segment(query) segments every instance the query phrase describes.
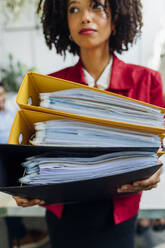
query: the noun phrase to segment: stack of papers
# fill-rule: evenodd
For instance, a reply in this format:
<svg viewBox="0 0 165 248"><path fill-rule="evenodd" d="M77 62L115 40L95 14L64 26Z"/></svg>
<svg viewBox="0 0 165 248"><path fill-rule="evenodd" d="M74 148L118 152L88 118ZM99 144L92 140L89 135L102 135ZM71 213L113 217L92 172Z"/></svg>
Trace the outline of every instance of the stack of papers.
<svg viewBox="0 0 165 248"><path fill-rule="evenodd" d="M161 145L160 141L160 137L156 135L148 133L139 132L117 128L103 126L84 122L66 119L58 119L50 121L44 122L40 122L35 124L36 133L35 137L32 141L32 145L51 146L80 147L155 147L159 148Z"/></svg>
<svg viewBox="0 0 165 248"><path fill-rule="evenodd" d="M164 109L145 103L112 93L90 88L76 83L60 79L33 73L28 73L22 84L17 97L17 102L22 109L17 114L13 124L9 140L10 145L0 149L1 155L4 161L3 165L4 172L4 183L0 185L0 190L18 196L44 200L47 204L58 203L66 203L105 200L118 195L117 189L122 185L145 179L153 175L162 165L158 161L157 152L161 145L161 139L164 133ZM32 103L28 100L32 98Z"/></svg>
<svg viewBox="0 0 165 248"><path fill-rule="evenodd" d="M129 152L120 152L110 153L99 156L86 158L80 157L56 157L43 157L45 156L37 157L32 157L27 159L27 161L22 164L26 171L26 176L20 179L20 182L26 184L40 185L45 184L64 183L69 182L89 180L99 178L112 176L135 171L154 166L157 164L157 155L153 152L135 151Z"/></svg>
<svg viewBox="0 0 165 248"><path fill-rule="evenodd" d="M143 170L149 169L150 174L154 173L153 167L160 168L157 163L158 158L156 152L161 146L160 136L154 134L130 130L89 123L84 120L80 121L72 119L61 118L48 121L35 123L35 137L29 142L33 145L71 148L76 148L80 149L80 157L68 156L64 157L44 156L28 158L22 165L25 167L26 175L19 180L24 184L40 185L47 184L57 184L84 181L125 174ZM40 94L41 101L40 104L42 107L55 109L60 111L74 113L80 115L84 115L121 122L132 123L157 127L163 127L164 121L164 116L159 109L134 101L113 95L108 95L101 92L96 92L89 89L77 88L72 89ZM89 148L121 148L118 152L109 152L101 156L89 157L82 157L81 151L84 147ZM129 151L129 147L134 148L134 151ZM143 179L143 174L139 176ZM127 151L122 148L128 148ZM129 183L129 179L125 183ZM148 148L151 148L149 152Z"/></svg>
<svg viewBox="0 0 165 248"><path fill-rule="evenodd" d="M36 134L35 138L31 141L33 145L61 147L72 147L74 152L74 148L79 148L79 156L75 157L66 155L57 157L54 155L50 156L30 157L22 165L25 169L26 175L20 179L20 182L24 184L40 185L45 184L56 184L70 182L74 182L95 179L116 175L120 175L124 173L138 171L144 169L151 168L157 165L158 158L156 152L161 145L160 138L156 135L147 133L139 132L104 126L68 119L57 119L45 122L40 122L35 124ZM84 157L81 152L84 147L89 148L89 153L91 148L100 148L104 147L109 148L109 152L101 156L89 157ZM110 148L116 148L121 148L116 152L110 152ZM130 152L129 147L134 148L134 150Z"/></svg>
<svg viewBox="0 0 165 248"><path fill-rule="evenodd" d="M164 114L162 114L160 110L150 106L145 105L139 102L135 102L124 98L113 95L109 95L103 92L99 92L93 91L89 89L77 88L73 88L75 89L70 89L64 90L48 93L40 93L41 103L40 101L40 106L51 109L82 115L116 121L138 124L159 127L164 127Z"/></svg>

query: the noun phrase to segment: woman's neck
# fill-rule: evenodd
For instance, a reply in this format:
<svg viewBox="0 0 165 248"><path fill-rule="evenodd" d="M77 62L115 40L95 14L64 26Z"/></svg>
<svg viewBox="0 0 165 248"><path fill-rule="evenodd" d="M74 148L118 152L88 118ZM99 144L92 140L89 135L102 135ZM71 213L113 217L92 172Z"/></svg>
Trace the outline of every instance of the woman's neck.
<svg viewBox="0 0 165 248"><path fill-rule="evenodd" d="M109 53L109 49L101 49L103 50L97 49L82 49L81 52L81 60L84 67L93 78L94 78L96 82L104 70L105 68L108 64L110 60L111 55Z"/></svg>

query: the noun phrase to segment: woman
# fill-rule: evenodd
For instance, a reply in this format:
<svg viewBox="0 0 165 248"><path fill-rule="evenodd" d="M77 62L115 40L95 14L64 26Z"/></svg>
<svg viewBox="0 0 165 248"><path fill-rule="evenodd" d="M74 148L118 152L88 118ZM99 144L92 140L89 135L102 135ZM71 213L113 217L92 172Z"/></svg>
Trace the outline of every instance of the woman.
<svg viewBox="0 0 165 248"><path fill-rule="evenodd" d="M47 44L51 49L54 44L58 53L65 55L67 49L74 55L79 55L80 59L77 65L70 67L50 75L84 84L120 94L160 106L163 106L162 87L159 73L143 67L126 64L118 59L113 52L123 53L121 52L128 49L129 44L133 43L134 39L140 32L142 26L141 5L140 0L45 0L44 2L42 19L45 37ZM149 179L129 185L123 185L117 192L133 192L132 196L124 196L113 199L113 201L103 201L79 204L57 205L53 205L47 206L47 220L51 241L54 248L63 247L73 247L108 248L112 247L118 248L122 247L133 248L134 244L136 218L141 194L138 192L151 189L155 187L159 181L160 170ZM37 199L33 200L15 197L18 205L23 206L31 206L37 204L43 204L43 202ZM38 6L40 8L42 0Z"/></svg>

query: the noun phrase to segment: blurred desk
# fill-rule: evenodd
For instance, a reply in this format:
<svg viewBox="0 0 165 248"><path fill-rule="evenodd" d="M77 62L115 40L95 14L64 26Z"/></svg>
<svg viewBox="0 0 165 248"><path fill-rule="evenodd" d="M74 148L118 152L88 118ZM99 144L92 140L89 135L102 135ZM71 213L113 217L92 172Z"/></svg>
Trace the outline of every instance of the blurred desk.
<svg viewBox="0 0 165 248"><path fill-rule="evenodd" d="M152 191L147 191L143 192L142 199L140 205L139 217L148 218L165 218L165 172L161 177L161 181L156 189L150 190ZM17 206L13 198L10 196L6 194L0 192L0 217L9 216L17 216L30 217L34 216L37 217L41 217L45 215L45 209L42 207L37 206L33 207L24 208L20 207Z"/></svg>

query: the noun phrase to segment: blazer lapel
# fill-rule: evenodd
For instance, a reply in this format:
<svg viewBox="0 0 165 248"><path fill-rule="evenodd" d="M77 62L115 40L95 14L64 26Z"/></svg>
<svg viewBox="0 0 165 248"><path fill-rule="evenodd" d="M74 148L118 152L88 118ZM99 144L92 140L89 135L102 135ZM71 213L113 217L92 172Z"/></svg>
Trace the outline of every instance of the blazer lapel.
<svg viewBox="0 0 165 248"><path fill-rule="evenodd" d="M119 91L127 91L133 87L133 83L131 82L129 69L127 65L127 64L120 60L114 55L113 54L113 59L112 70L111 75L109 88L106 90Z"/></svg>
<svg viewBox="0 0 165 248"><path fill-rule="evenodd" d="M129 90L129 89L133 88L133 83L131 79L129 68L127 65L127 64L120 60L114 55L113 56L113 60L112 69L109 87L108 87L107 91L121 92L122 91L124 92ZM85 81L83 71L82 62L81 64L81 59L79 59L78 63L73 67L72 78L73 81L83 84L88 85Z"/></svg>
<svg viewBox="0 0 165 248"><path fill-rule="evenodd" d="M73 68L74 68L74 73L73 71L75 78L76 81L74 82L77 82L81 84L84 84L88 86L88 85L85 81L83 70L83 68L82 63L80 58L78 62Z"/></svg>

